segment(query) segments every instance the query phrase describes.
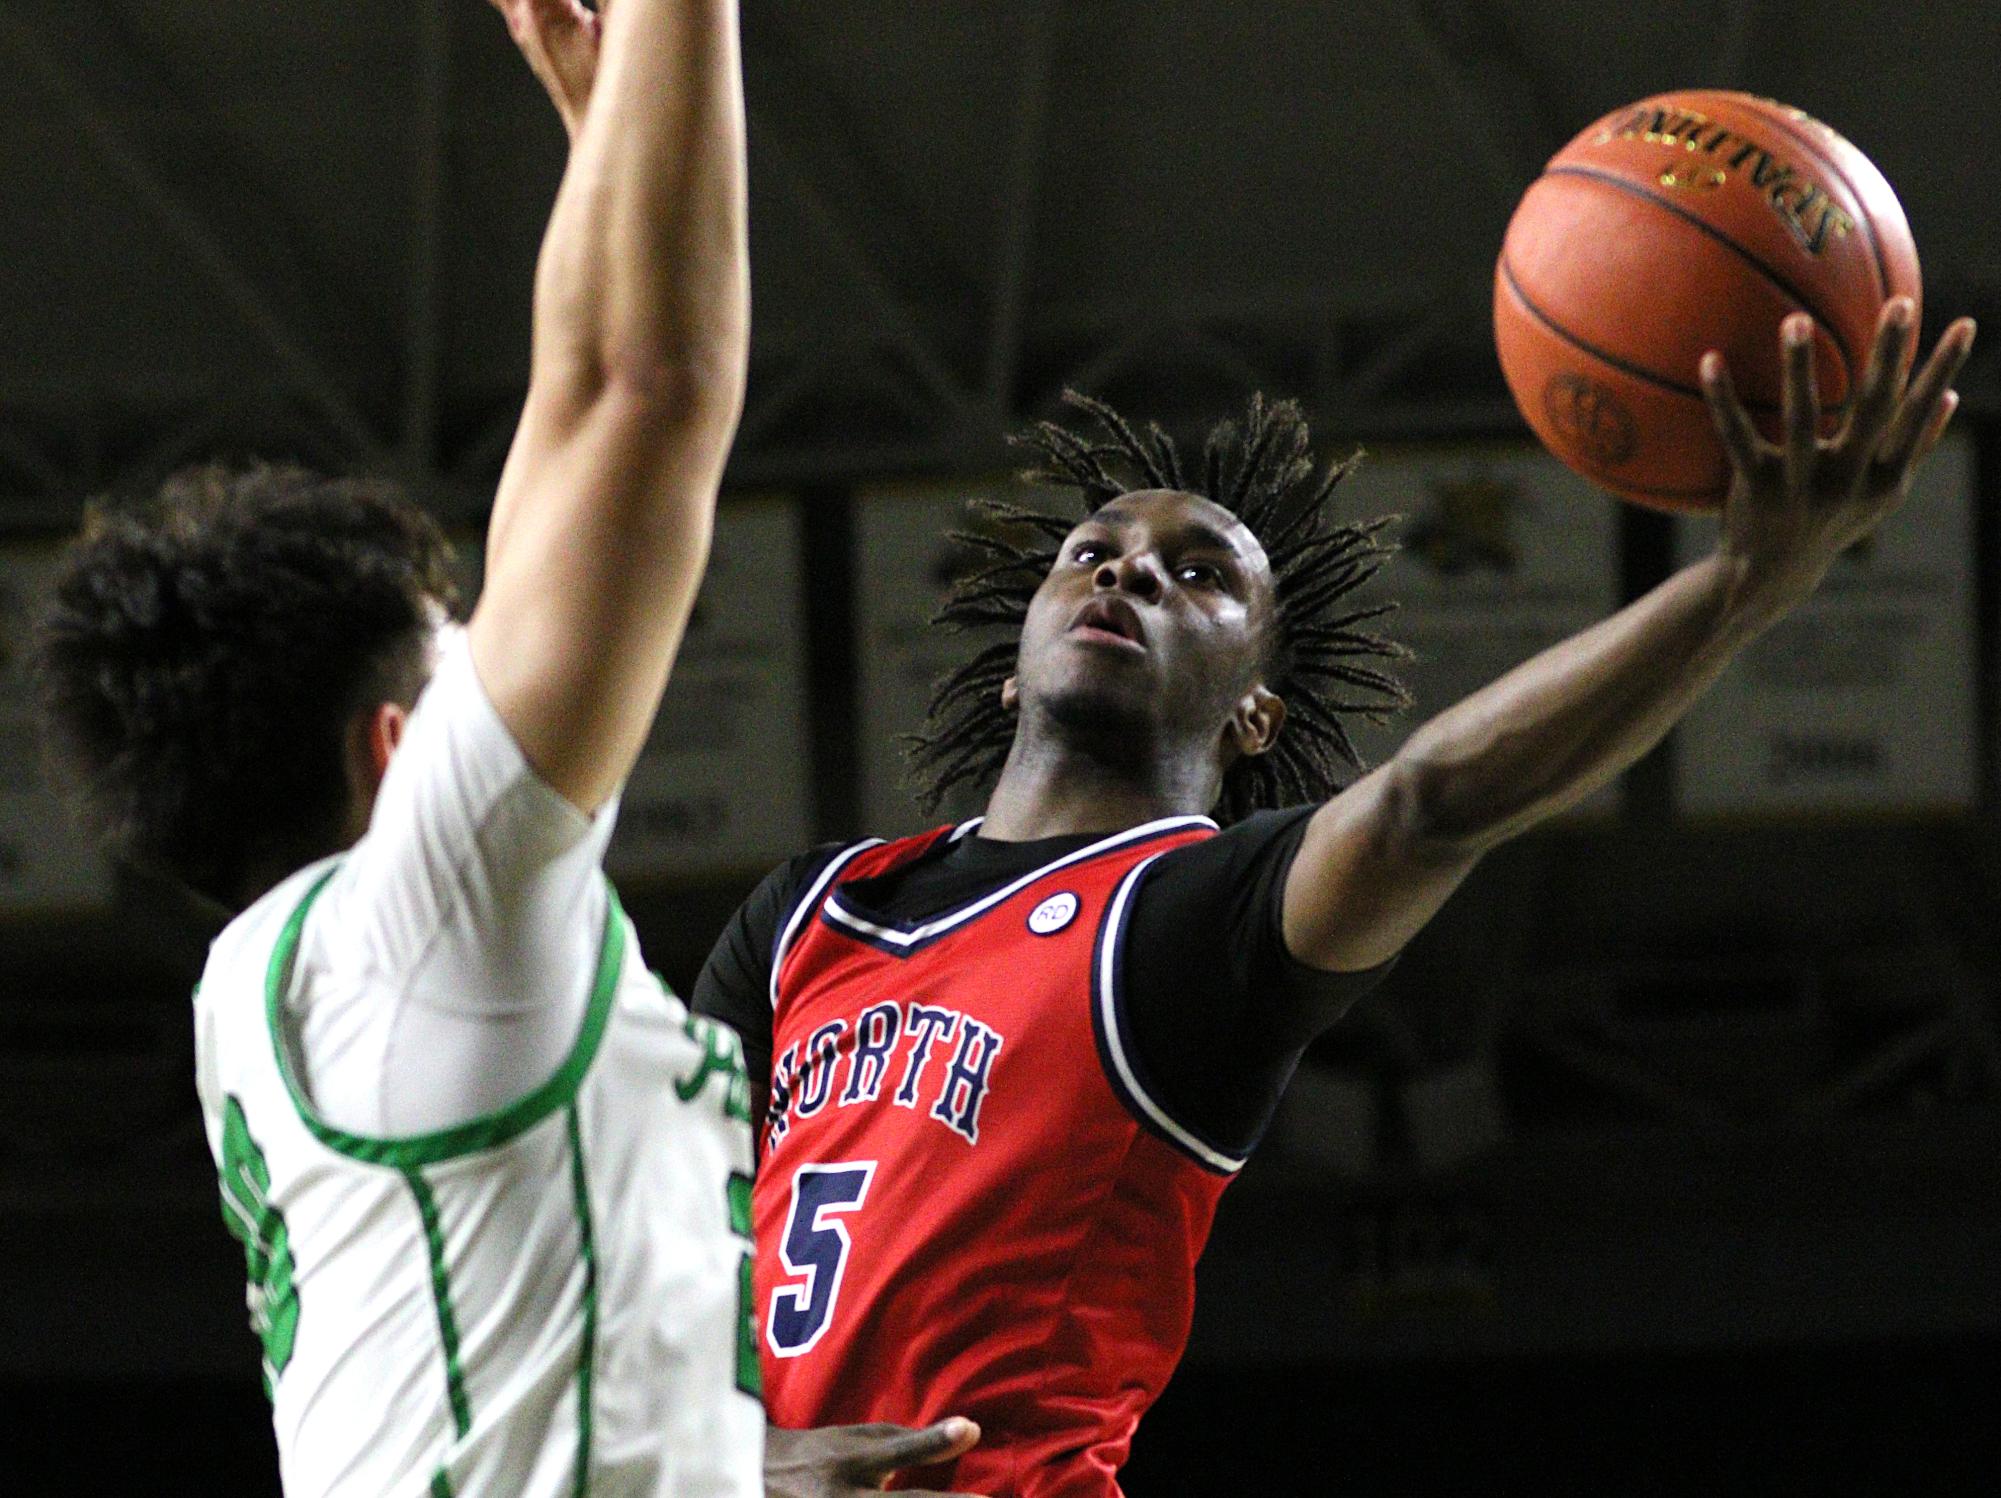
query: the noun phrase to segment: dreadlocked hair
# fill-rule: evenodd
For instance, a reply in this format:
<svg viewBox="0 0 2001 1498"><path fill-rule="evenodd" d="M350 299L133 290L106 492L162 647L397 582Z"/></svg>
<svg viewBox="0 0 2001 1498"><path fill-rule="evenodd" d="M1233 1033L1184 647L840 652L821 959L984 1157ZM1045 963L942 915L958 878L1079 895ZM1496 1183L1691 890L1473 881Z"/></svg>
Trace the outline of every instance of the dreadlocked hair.
<svg viewBox="0 0 2001 1498"><path fill-rule="evenodd" d="M1298 403L1252 396L1244 419L1218 422L1206 437L1198 469L1190 471L1173 439L1155 422L1141 433L1104 402L1066 390L1064 401L1091 419L1085 431L1045 420L1012 440L1035 456L1023 480L1072 490L1081 512L1071 517L989 499L974 504L994 529L952 533L976 560L932 620L949 631L998 631L998 636L936 684L923 730L906 738L913 786L926 810L935 810L957 787L991 788L1014 740L1015 719L1001 704L1001 684L1016 671L1020 634L1033 596L1059 556L1060 544L1079 520L1124 494L1159 488L1197 494L1229 510L1259 539L1270 561L1275 594L1265 684L1287 703L1284 729L1269 753L1242 757L1226 773L1215 815L1226 824L1257 810L1326 800L1348 775L1366 768L1345 724L1350 715L1380 723L1410 704L1404 685L1379 663L1408 658L1408 652L1369 628L1397 606L1390 601L1355 608L1348 595L1375 575L1394 549L1382 536L1395 517L1335 525L1326 513L1327 501L1361 454L1317 470Z"/></svg>

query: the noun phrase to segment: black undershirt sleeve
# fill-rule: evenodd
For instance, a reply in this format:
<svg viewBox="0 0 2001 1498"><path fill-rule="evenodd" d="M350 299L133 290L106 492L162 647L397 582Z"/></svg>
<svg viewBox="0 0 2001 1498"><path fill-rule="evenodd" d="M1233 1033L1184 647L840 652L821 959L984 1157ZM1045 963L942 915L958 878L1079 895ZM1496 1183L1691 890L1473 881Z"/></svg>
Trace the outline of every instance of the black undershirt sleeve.
<svg viewBox="0 0 2001 1498"><path fill-rule="evenodd" d="M698 975L690 1001L691 1011L729 1024L742 1039L756 1125L761 1129L769 1088L773 1041L773 1018L769 987L772 958L781 927L802 892L843 844L829 844L796 856L767 875L731 917Z"/></svg>
<svg viewBox="0 0 2001 1498"><path fill-rule="evenodd" d="M1305 1048L1382 979L1392 963L1359 973L1328 973L1298 961L1286 947L1283 932L1284 884L1316 806L1256 814L1210 838L1172 851L1152 866L1135 893L1125 949L1124 1002L1137 1059L1156 1099L1177 1121L1228 1154L1247 1154L1263 1132Z"/></svg>

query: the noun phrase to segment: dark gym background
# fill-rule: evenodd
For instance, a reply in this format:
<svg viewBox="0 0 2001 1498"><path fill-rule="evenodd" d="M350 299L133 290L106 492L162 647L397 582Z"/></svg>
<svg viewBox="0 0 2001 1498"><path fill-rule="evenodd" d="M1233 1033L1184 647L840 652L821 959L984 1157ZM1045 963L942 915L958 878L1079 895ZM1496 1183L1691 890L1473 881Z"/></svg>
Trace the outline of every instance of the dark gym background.
<svg viewBox="0 0 2001 1498"><path fill-rule="evenodd" d="M1990 4L1727 0L1700 7L1505 0L1247 4L1242 0L747 0L756 353L731 488L792 494L804 521L815 832L858 829L852 489L871 479L990 474L1008 463L1001 439L1074 383L1179 424L1235 407L1253 386L1301 397L1327 443L1519 435L1490 345L1488 279L1508 211L1549 154L1601 112L1663 87L1742 86L1810 109L1861 144L1899 189L1924 256L1927 342L1952 314L1982 315L1989 331L1961 386L1980 464L1981 799L1962 815L1708 825L1676 815L1673 745L1629 776L1617 820L1536 836L1493 857L1354 1022L1324 1044L1290 1122L1224 1202L1188 1363L1139 1436L1132 1495L1432 1491L1955 1493L1992 1474L2001 1341L2001 1060L1996 1045L1995 627L2001 296L1993 172L2001 154L2001 18ZM58 535L91 493L221 451L393 470L456 523L481 516L522 396L531 265L564 152L560 130L489 9L477 0L0 0L0 534ZM0 919L0 1488L10 1492L276 1491L236 1246L223 1234L192 1095L186 996L209 932L165 893L125 881L110 912ZM651 960L684 985L756 869L633 895ZM1623 514L1624 588L1642 589L1669 565L1666 522Z"/></svg>

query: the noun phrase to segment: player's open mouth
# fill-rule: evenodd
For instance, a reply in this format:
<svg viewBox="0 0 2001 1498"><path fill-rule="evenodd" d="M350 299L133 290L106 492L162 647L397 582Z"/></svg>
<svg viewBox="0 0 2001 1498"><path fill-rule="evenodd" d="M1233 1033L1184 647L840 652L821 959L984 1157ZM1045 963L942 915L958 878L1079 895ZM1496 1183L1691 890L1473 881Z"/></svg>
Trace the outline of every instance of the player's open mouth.
<svg viewBox="0 0 2001 1498"><path fill-rule="evenodd" d="M1140 620L1130 604L1115 598L1094 598L1079 611L1066 633L1085 642L1103 644L1141 653L1145 650Z"/></svg>

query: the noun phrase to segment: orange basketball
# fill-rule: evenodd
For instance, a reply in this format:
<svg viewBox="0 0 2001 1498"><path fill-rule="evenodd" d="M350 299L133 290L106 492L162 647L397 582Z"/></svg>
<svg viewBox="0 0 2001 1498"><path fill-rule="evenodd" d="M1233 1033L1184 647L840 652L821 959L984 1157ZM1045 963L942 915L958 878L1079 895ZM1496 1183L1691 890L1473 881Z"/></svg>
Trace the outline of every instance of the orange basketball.
<svg viewBox="0 0 2001 1498"><path fill-rule="evenodd" d="M1815 366L1824 432L1832 432L1866 365L1880 308L1893 295L1920 296L1920 266L1906 219L1890 184L1867 158L1828 126L1776 102L1734 92L1697 90L1658 95L1605 116L1560 151L1525 195L1507 230L1495 275L1494 320L1500 362L1520 410L1549 449L1586 478L1637 503L1670 510L1712 510L1725 496L1730 471L1700 393L1698 363L1710 347L1723 351L1743 402L1769 436L1777 433L1781 387L1778 324L1793 311L1806 311L1816 323Z"/></svg>

